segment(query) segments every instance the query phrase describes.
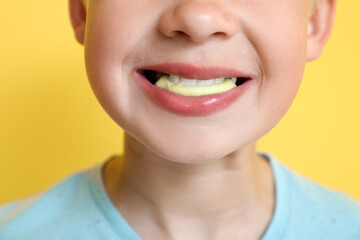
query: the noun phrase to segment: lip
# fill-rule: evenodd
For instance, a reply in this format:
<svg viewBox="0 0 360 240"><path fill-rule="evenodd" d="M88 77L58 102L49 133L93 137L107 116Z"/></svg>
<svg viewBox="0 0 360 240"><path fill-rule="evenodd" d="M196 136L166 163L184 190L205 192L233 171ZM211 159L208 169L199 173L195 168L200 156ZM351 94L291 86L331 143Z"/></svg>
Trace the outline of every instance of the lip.
<svg viewBox="0 0 360 240"><path fill-rule="evenodd" d="M138 85L148 97L152 101L159 106L164 109L178 114L192 116L200 116L209 115L223 110L227 108L239 99L249 87L252 83L254 79L251 75L228 68L218 67L209 67L211 66L202 67L186 64L171 64L167 63L148 66L144 66L133 71L133 75ZM249 80L237 87L223 93L211 95L195 97L188 97L182 96L160 88L150 83L148 79L140 73L142 70L151 70L179 76L191 79L198 79L203 80L222 77L237 77L248 78Z"/></svg>
<svg viewBox="0 0 360 240"><path fill-rule="evenodd" d="M200 67L189 64L178 64L166 63L164 64L159 64L147 66L143 66L138 69L145 70L151 70L179 76L190 79L195 79L204 80L216 78L227 77L239 77L252 79L252 76L243 72L235 70L230 68L210 66L204 66Z"/></svg>

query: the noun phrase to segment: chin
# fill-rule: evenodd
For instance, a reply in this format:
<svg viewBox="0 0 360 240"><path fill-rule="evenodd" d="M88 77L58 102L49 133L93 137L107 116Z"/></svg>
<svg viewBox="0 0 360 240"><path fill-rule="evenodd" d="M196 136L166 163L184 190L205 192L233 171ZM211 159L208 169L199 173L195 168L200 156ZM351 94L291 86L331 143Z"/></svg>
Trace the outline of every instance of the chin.
<svg viewBox="0 0 360 240"><path fill-rule="evenodd" d="M214 141L198 138L191 137L193 138L189 138L177 139L176 144L169 144L169 142L175 142L158 138L158 142L153 140L143 144L149 149L156 155L168 161L177 163L190 164L203 164L213 162L222 159L235 152L241 151L247 144L241 144L241 141L221 141Z"/></svg>

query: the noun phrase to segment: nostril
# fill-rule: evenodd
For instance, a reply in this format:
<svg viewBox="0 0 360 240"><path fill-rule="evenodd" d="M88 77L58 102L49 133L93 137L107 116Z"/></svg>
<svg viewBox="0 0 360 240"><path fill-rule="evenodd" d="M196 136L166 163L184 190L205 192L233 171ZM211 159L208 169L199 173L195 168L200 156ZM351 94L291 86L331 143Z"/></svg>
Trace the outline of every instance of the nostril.
<svg viewBox="0 0 360 240"><path fill-rule="evenodd" d="M238 28L238 22L235 16L228 12L219 5L211 1L179 1L175 8L167 11L160 17L158 24L158 28L161 34L167 37L174 38L178 37L181 38L185 38L195 43L200 43L212 39L214 36L225 39L229 38L235 34Z"/></svg>
<svg viewBox="0 0 360 240"><path fill-rule="evenodd" d="M213 35L221 37L226 35L226 33L222 32L215 32Z"/></svg>
<svg viewBox="0 0 360 240"><path fill-rule="evenodd" d="M183 37L188 37L188 33L187 35L184 31L178 30L176 30L172 32L171 37L180 37L178 36Z"/></svg>

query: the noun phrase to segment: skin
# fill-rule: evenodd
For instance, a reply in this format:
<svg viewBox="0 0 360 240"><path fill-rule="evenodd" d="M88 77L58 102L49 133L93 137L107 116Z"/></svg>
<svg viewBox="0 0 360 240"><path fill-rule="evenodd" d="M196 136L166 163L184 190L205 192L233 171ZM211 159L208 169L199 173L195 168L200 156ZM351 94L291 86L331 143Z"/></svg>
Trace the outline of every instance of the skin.
<svg viewBox="0 0 360 240"><path fill-rule="evenodd" d="M275 205L275 189L272 171L267 161L256 154L255 142L279 122L290 106L300 85L306 61L318 58L330 34L334 15L336 0L319 0L317 11L311 15L311 2L307 0L280 0L258 1L232 0L151 0L147 1L139 0L126 1L120 0L90 0L84 4L79 0L70 0L70 15L76 38L85 48L86 68L91 86L100 103L114 121L126 131L124 154L108 163L102 171L107 192L115 206L139 236L146 239L260 239L270 224ZM149 101L134 80L132 72L141 66L166 62L192 64L198 66L212 66L229 67L254 74L254 85L231 106L222 111L204 116L185 116L170 112Z"/></svg>

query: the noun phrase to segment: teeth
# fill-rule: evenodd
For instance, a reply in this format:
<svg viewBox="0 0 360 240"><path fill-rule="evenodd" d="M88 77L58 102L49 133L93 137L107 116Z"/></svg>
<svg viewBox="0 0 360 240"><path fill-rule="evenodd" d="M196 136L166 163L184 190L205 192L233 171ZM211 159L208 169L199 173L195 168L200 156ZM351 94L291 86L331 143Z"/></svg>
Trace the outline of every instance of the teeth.
<svg viewBox="0 0 360 240"><path fill-rule="evenodd" d="M216 84L223 83L225 79L226 78L216 78L215 81Z"/></svg>
<svg viewBox="0 0 360 240"><path fill-rule="evenodd" d="M180 77L175 75L170 75L169 78L170 81L175 84L179 83L180 79Z"/></svg>
<svg viewBox="0 0 360 240"><path fill-rule="evenodd" d="M161 88L175 93L180 95L187 96L202 96L221 93L228 91L236 87L236 78L229 78L231 77L212 79L206 80L188 79L184 78L174 75L169 75L165 74L154 84Z"/></svg>
<svg viewBox="0 0 360 240"><path fill-rule="evenodd" d="M198 80L197 83L199 86L208 86L215 83L222 83L220 82L215 82L217 81L212 79L210 80Z"/></svg>
<svg viewBox="0 0 360 240"><path fill-rule="evenodd" d="M188 87L199 86L208 86L214 84L218 84L225 83L223 82L227 79L230 79L235 85L236 81L236 77L231 77L233 78L227 77L205 80L189 79L180 77L175 75L169 75L168 77L170 82L174 84L176 84L180 83L184 86L190 86ZM165 75L164 73L163 77Z"/></svg>
<svg viewBox="0 0 360 240"><path fill-rule="evenodd" d="M180 82L182 85L192 87L192 86L196 86L199 84L197 84L199 80L193 79L180 78Z"/></svg>

